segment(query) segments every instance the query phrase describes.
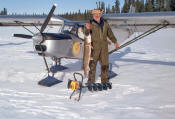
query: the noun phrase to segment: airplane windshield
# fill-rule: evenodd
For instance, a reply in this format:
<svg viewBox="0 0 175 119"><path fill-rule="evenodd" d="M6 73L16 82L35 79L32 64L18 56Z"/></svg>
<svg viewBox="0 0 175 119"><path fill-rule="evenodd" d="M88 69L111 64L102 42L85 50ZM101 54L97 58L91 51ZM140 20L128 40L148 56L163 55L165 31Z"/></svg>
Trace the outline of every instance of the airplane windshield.
<svg viewBox="0 0 175 119"><path fill-rule="evenodd" d="M81 39L84 39L83 27L82 26L72 25L64 25L62 29L62 32L68 34L73 34L77 36Z"/></svg>

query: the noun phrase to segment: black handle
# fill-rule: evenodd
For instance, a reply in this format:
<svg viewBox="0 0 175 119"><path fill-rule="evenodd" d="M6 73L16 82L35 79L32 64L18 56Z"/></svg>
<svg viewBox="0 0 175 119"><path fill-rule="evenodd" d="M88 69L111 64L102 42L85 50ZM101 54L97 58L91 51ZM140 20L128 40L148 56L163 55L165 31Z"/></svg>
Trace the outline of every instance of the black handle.
<svg viewBox="0 0 175 119"><path fill-rule="evenodd" d="M74 75L75 82L76 80L77 82L77 78L76 75L82 76L81 77L83 82L83 75L80 73L75 72L73 75Z"/></svg>

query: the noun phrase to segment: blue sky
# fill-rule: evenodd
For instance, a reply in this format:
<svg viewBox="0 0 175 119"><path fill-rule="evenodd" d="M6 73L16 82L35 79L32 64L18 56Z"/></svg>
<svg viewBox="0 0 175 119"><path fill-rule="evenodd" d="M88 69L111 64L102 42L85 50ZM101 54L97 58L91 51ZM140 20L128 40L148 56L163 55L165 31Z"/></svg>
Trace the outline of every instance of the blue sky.
<svg viewBox="0 0 175 119"><path fill-rule="evenodd" d="M63 13L72 11L78 11L80 9L82 11L84 11L86 9L91 9L96 8L96 2L99 1L104 1L106 5L111 4L109 5L114 5L115 0L0 0L0 10L4 9L2 8L7 8L9 14L10 13L16 13L21 14L26 13L30 14L35 13L48 13L53 4L55 3L57 4L57 8L55 12L55 14L59 13ZM123 5L123 1L125 0L120 0L121 5Z"/></svg>

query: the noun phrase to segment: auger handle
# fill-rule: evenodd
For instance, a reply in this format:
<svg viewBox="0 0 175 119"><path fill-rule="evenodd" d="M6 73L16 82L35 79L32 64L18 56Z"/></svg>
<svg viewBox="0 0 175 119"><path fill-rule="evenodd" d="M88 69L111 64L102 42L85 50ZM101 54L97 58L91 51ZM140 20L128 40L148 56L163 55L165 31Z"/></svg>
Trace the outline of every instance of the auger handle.
<svg viewBox="0 0 175 119"><path fill-rule="evenodd" d="M77 81L77 77L75 76L77 75L81 76L82 79L81 80L83 83L83 75L80 73L75 72L73 75L75 80L76 81Z"/></svg>

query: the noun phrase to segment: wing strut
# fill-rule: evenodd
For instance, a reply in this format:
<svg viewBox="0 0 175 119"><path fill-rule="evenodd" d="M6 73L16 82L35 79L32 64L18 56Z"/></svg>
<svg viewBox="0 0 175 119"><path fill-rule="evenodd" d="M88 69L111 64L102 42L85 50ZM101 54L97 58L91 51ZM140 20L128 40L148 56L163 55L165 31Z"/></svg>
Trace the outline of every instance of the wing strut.
<svg viewBox="0 0 175 119"><path fill-rule="evenodd" d="M164 21L163 24L160 24L154 27L140 35L129 41L120 46L120 47L109 52L108 54L110 54L116 51L118 51L118 50L123 48L141 39L159 30L163 28L168 26L169 24L169 22L168 21Z"/></svg>
<svg viewBox="0 0 175 119"><path fill-rule="evenodd" d="M34 35L34 33L23 25L22 26L23 22L17 21L13 21L20 25L25 29L30 32L30 33Z"/></svg>

